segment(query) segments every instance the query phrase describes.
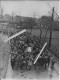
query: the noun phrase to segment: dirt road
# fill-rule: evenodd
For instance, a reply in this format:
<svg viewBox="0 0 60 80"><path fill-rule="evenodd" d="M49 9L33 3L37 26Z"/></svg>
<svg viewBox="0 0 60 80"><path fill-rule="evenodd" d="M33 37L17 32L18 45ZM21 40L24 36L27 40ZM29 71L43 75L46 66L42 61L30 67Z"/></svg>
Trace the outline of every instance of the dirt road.
<svg viewBox="0 0 60 80"><path fill-rule="evenodd" d="M43 69L37 70L39 69L35 70L34 69L33 67L30 71L28 70L12 70L11 65L9 60L9 63L7 73L6 78L17 79L42 79L40 78L44 79L48 79L49 80L50 78L49 73L48 75L48 70L41 70ZM59 76L54 69L52 72L53 78L52 76L52 80L58 80Z"/></svg>

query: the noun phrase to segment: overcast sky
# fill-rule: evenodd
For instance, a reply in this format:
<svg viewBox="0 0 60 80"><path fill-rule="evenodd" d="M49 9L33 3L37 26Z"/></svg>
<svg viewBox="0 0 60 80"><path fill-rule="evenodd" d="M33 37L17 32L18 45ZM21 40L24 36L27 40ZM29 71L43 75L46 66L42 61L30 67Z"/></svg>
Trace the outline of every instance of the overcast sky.
<svg viewBox="0 0 60 80"><path fill-rule="evenodd" d="M11 15L13 11L15 16L17 13L18 15L25 16L30 16L30 17L34 15L34 14L39 17L43 15L47 15L51 13L49 12L53 6L55 7L55 11L58 15L59 9L59 1L29 1L25 0L27 1L1 1L1 6L2 6L4 10L4 14L10 14Z"/></svg>

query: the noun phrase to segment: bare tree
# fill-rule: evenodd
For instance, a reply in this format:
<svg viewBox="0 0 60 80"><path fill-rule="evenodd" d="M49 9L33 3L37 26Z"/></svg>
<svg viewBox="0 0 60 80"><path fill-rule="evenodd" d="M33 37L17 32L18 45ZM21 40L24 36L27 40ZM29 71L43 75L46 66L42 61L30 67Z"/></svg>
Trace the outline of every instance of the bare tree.
<svg viewBox="0 0 60 80"><path fill-rule="evenodd" d="M41 42L42 32L42 24L40 23L40 19L39 17L38 22L37 24L40 31L40 40Z"/></svg>
<svg viewBox="0 0 60 80"><path fill-rule="evenodd" d="M46 26L46 31L43 42L43 44L46 40L48 30L48 26Z"/></svg>
<svg viewBox="0 0 60 80"><path fill-rule="evenodd" d="M13 25L14 14L14 12L12 12L12 23Z"/></svg>
<svg viewBox="0 0 60 80"><path fill-rule="evenodd" d="M20 25L19 23L21 29L21 12L20 14Z"/></svg>
<svg viewBox="0 0 60 80"><path fill-rule="evenodd" d="M34 10L33 16L34 17L30 19L30 24L31 24L30 28L31 30L30 35L32 32L32 27L35 26L36 14Z"/></svg>

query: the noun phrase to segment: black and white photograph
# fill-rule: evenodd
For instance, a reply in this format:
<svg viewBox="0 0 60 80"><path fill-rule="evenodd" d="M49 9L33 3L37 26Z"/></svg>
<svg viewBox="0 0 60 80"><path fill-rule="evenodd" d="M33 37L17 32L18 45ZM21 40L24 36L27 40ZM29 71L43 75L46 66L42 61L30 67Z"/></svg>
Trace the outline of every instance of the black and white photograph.
<svg viewBox="0 0 60 80"><path fill-rule="evenodd" d="M59 80L59 0L0 0L0 79L4 79L9 80L9 79L13 80L17 79L22 80Z"/></svg>

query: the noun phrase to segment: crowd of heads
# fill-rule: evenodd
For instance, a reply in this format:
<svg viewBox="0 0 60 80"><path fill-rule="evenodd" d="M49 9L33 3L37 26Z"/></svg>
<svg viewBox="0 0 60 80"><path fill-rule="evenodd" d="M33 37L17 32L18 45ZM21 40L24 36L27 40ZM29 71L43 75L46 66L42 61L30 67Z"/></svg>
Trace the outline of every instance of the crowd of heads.
<svg viewBox="0 0 60 80"><path fill-rule="evenodd" d="M10 53L11 53L11 65L12 65L12 67L15 65L16 62L17 62L17 67L19 67L21 68L25 66L25 67L28 67L29 69L31 68L29 68L30 67L32 66L33 63L36 58L37 55L40 53L40 51L42 49L43 45L42 46L40 41L40 37L39 36L38 37L34 35L34 36L31 36L31 34L29 32L26 32L16 37L10 41L10 44L11 44L11 52ZM44 50L44 52L41 54L41 58L38 59L37 63L40 65L41 64L41 66L45 66L46 69L46 65L48 63L48 67L50 62L50 57L51 55L49 55L48 51ZM29 52L27 50L28 47L31 47L31 52ZM28 66L30 66L28 67ZM43 64L42 64L43 63Z"/></svg>

